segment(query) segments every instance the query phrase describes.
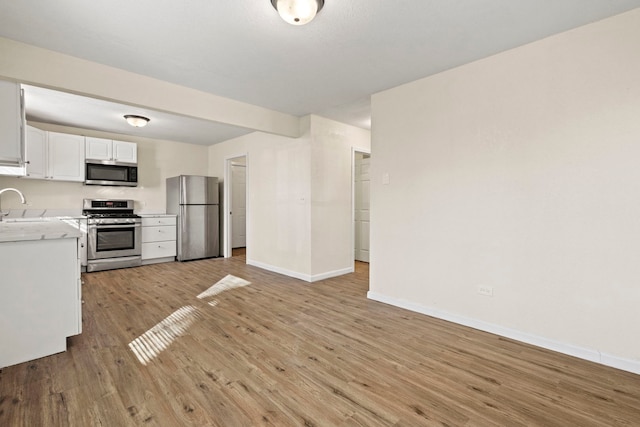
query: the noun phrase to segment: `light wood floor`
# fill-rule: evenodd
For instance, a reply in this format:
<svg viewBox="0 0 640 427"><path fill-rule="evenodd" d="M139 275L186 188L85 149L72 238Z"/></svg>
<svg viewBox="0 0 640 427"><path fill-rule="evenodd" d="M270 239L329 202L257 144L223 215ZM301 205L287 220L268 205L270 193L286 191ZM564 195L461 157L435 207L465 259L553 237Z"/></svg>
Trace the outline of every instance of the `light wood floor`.
<svg viewBox="0 0 640 427"><path fill-rule="evenodd" d="M0 426L264 426L521 426L603 426L640 424L640 376L564 356L368 300L368 264L357 263L355 274L310 284L244 265L244 255L232 258L152 265L84 275L84 334L70 339L68 352L0 370ZM157 324L162 325L165 341L172 343L144 366L127 345ZM252 284L203 299L195 297L229 274L248 280ZM184 307L191 307L190 324L183 320L181 333L164 319Z"/></svg>

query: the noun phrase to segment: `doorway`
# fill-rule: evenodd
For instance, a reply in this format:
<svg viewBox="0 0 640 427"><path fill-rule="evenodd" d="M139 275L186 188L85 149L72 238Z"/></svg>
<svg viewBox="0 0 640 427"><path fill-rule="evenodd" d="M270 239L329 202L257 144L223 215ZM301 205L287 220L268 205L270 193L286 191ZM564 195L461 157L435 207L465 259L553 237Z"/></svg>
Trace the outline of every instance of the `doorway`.
<svg viewBox="0 0 640 427"><path fill-rule="evenodd" d="M369 240L370 220L370 153L359 151L354 151L353 162L354 179L353 188L354 199L353 203L354 207L353 218L354 216L354 261L370 262Z"/></svg>
<svg viewBox="0 0 640 427"><path fill-rule="evenodd" d="M247 238L247 155L235 156L225 160L225 219L224 234L225 238L224 251L224 257L241 256L246 257Z"/></svg>

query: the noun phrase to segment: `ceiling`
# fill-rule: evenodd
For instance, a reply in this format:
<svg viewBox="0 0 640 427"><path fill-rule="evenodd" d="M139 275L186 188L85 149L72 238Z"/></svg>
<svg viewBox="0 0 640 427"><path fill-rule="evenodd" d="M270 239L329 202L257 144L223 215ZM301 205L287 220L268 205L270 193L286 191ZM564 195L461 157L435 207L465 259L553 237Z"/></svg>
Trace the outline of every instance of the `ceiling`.
<svg viewBox="0 0 640 427"><path fill-rule="evenodd" d="M232 99L297 116L313 113L364 128L370 128L370 94L424 77L564 31L639 7L640 0L405 0L400 1L328 0L316 19L306 26L291 26L282 21L268 0L241 0L225 1L113 0L102 2L79 0L0 0L0 36ZM252 131L222 123L164 113L148 108L133 107L27 86L27 119L147 137L209 145ZM122 118L122 114L142 114L152 119L146 128L129 128Z"/></svg>

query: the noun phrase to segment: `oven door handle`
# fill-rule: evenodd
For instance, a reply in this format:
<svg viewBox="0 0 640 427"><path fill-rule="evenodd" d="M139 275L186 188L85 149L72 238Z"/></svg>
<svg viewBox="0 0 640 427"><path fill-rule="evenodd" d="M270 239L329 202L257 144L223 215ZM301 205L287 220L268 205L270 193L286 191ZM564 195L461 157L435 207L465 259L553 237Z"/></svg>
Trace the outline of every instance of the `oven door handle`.
<svg viewBox="0 0 640 427"><path fill-rule="evenodd" d="M132 227L139 228L141 227L141 223L126 223L122 224L89 224L88 227L89 230L110 228L123 228Z"/></svg>

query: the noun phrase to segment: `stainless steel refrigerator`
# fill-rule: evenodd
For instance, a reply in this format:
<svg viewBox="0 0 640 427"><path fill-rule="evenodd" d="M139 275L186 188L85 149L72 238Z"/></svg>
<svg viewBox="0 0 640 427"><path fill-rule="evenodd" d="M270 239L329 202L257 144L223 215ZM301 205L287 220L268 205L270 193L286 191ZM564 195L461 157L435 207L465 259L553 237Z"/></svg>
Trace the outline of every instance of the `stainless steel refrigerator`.
<svg viewBox="0 0 640 427"><path fill-rule="evenodd" d="M177 215L177 261L182 261L219 256L219 211L218 178L214 177L187 175L182 175L166 179L166 207L167 213Z"/></svg>

